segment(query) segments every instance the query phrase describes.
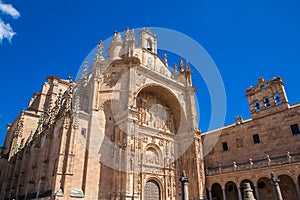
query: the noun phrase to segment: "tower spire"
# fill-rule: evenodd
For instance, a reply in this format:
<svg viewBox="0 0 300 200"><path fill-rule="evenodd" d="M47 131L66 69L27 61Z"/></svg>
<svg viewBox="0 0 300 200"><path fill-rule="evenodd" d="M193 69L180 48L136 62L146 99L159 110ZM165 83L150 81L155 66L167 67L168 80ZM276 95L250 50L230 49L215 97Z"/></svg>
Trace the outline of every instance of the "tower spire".
<svg viewBox="0 0 300 200"><path fill-rule="evenodd" d="M88 76L87 72L88 68L88 62L86 61L85 60L84 64L82 76L82 78L84 81L84 86L86 86L88 81Z"/></svg>
<svg viewBox="0 0 300 200"><path fill-rule="evenodd" d="M180 61L179 66L181 74L183 71L184 73L184 66L182 58L180 58Z"/></svg>
<svg viewBox="0 0 300 200"><path fill-rule="evenodd" d="M128 26L125 31L124 38L124 40L125 42L130 40L130 31Z"/></svg>
<svg viewBox="0 0 300 200"><path fill-rule="evenodd" d="M87 76L88 62L86 61L85 60L84 64L82 76L82 78L86 78Z"/></svg>
<svg viewBox="0 0 300 200"><path fill-rule="evenodd" d="M191 76L192 72L189 65L188 60L186 60L186 71L184 73L187 81L187 85L190 86L192 85Z"/></svg>
<svg viewBox="0 0 300 200"><path fill-rule="evenodd" d="M186 62L186 70L187 72L191 72L191 70L187 59Z"/></svg>
<svg viewBox="0 0 300 200"><path fill-rule="evenodd" d="M167 67L168 65L168 61L166 52L164 52L164 63Z"/></svg>
<svg viewBox="0 0 300 200"><path fill-rule="evenodd" d="M104 59L103 54L102 56L103 52L103 44L102 40L100 40L97 46L98 47L96 57L96 61L100 61Z"/></svg>
<svg viewBox="0 0 300 200"><path fill-rule="evenodd" d="M177 74L178 73L177 68L177 66L175 62L174 65L174 73Z"/></svg>

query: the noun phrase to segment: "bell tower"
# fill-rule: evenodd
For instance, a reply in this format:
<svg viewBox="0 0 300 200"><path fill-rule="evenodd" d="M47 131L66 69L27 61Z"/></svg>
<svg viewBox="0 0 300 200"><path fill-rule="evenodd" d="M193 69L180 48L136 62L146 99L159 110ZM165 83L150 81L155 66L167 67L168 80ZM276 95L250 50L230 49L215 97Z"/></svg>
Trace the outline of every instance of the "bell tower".
<svg viewBox="0 0 300 200"><path fill-rule="evenodd" d="M265 81L262 77L258 79L258 83L256 86L248 88L246 92L246 96L248 100L250 108L250 110L252 118L258 118L263 117L267 115L285 110L289 108L289 104L284 87L284 84L281 78L281 77L278 76L269 81Z"/></svg>
<svg viewBox="0 0 300 200"><path fill-rule="evenodd" d="M140 42L140 47L149 51L155 54L157 54L157 39L155 35L151 33L149 29L143 29L143 30L139 32Z"/></svg>

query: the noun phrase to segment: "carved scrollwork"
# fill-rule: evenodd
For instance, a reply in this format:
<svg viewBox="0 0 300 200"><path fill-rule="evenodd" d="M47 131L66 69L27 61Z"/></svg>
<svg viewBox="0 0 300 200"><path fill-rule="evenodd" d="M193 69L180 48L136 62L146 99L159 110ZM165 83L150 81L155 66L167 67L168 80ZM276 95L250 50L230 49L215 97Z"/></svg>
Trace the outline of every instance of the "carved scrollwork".
<svg viewBox="0 0 300 200"><path fill-rule="evenodd" d="M136 80L136 84L137 86L141 86L145 84L146 82L146 77L143 75L138 73Z"/></svg>

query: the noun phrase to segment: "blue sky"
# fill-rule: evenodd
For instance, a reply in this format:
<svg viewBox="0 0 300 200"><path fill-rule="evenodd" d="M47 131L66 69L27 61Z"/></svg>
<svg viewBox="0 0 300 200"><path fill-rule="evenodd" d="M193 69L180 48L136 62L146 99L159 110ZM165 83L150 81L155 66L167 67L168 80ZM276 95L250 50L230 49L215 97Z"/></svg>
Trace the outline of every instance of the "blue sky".
<svg viewBox="0 0 300 200"><path fill-rule="evenodd" d="M191 37L203 46L213 59L221 74L225 85L227 97L227 112L225 124L233 123L235 115L243 115L244 119L250 117L247 99L245 97L245 89L257 83L257 78L261 76L268 80L280 74L286 84L286 89L290 103L300 102L299 87L300 61L299 57L300 53L300 2L296 0L290 1L267 0L263 1L218 0L170 1L155 0L151 1L106 1L92 0L88 1L78 0L45 0L41 1L36 0L26 1L0 0L0 39L0 63L1 69L0 88L2 96L0 106L0 125L3 129L0 133L0 145L5 137L6 124L12 122L17 114L26 106L33 93L39 91L47 75L56 75L66 79L70 75L75 77L78 69L86 55L96 46L99 40L111 36L114 30L124 31L126 27L163 27L179 31ZM207 128L210 115L210 107L208 91L202 79L193 80L198 89L197 94L201 112L200 126L204 132ZM2 38L4 32L3 23L7 29L9 23L9 34ZM11 3L11 7L2 7ZM15 8L15 12L8 12L13 8ZM11 38L11 42L7 39Z"/></svg>

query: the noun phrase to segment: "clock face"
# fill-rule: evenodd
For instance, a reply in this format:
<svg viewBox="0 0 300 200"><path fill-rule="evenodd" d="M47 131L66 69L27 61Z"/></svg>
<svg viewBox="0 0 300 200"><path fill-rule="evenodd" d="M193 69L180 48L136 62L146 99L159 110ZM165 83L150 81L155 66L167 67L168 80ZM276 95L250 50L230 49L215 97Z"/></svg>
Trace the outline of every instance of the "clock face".
<svg viewBox="0 0 300 200"><path fill-rule="evenodd" d="M152 58L148 57L147 61L148 65L148 66L152 66L153 62L152 63Z"/></svg>

